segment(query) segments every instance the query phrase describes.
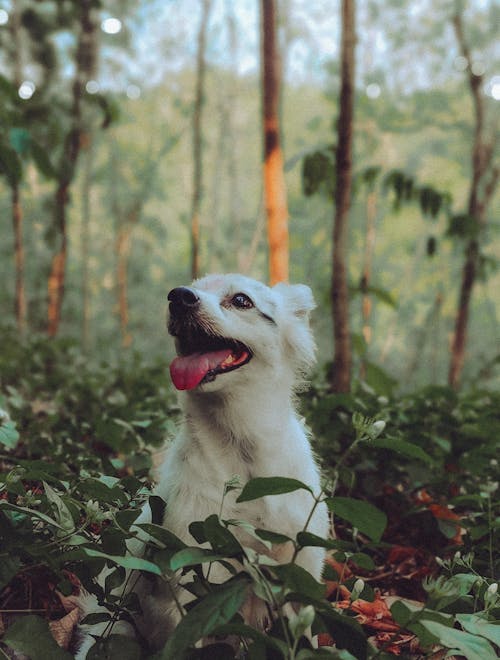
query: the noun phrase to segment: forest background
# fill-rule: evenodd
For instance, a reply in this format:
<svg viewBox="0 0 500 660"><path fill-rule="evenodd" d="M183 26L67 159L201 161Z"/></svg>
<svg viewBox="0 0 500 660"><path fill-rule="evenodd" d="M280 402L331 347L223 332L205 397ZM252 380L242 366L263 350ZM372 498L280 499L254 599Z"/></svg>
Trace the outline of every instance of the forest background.
<svg viewBox="0 0 500 660"><path fill-rule="evenodd" d="M200 130L199 272L238 271L266 281L269 273L262 177L262 144L258 5L250 1L201 3L189 1L99 2L99 15L85 47L81 47L82 19L68 2L0 2L1 65L3 77L0 201L2 218L0 314L3 321L14 324L16 301L15 256L22 240L25 310L19 322L22 332L46 332L48 288L61 238L57 199L66 196L67 263L62 311L56 332L79 340L89 356L117 356L134 349L150 357L171 350L163 329L167 291L191 278L191 228L194 178L193 130L198 91L200 40L203 36L204 78ZM364 2L357 11L353 191L348 240L350 309L356 370L376 384L393 378L405 392L427 383L446 383L465 247L476 230L467 221L475 121L468 66L453 26L454 2ZM319 304L313 319L321 363L332 360L331 291L333 200L332 186L321 179L333 158L340 80L340 12L330 2L296 0L279 4L278 35L282 77L280 109L290 233L290 281L309 283ZM498 195L493 186L479 238L478 278L474 290L463 379L467 382L498 383L499 330ZM499 93L498 4L481 0L460 8L470 58L485 106L485 142L493 146ZM22 215L22 239L14 233L9 217ZM80 130L76 152L69 143L76 120ZM76 102L75 83L82 83Z"/></svg>
<svg viewBox="0 0 500 660"><path fill-rule="evenodd" d="M106 627L92 657L129 658L233 658L236 650L222 643L195 650L198 639L235 633L242 645L236 657L286 659L324 658L459 657L494 660L500 648L499 544L500 330L498 107L500 99L499 4L491 0L368 0L364 3L291 0L0 0L0 232L0 566L0 656L70 659L77 648L75 595L83 584L106 608L95 618ZM291 540L272 530L253 530L264 543L293 543L292 563L273 567L241 546L222 514L193 522L192 538L212 548L188 547L158 524L146 525L147 558L130 556L125 543L139 533L134 522L146 500L161 518L151 479L163 451L177 431L180 411L166 369L174 348L164 328L168 290L213 271L238 271L271 283L284 278L312 286L317 304L312 321L318 344L319 368L298 401L325 477L323 497L331 513L332 538L320 539L304 530ZM193 568L197 600L159 653L112 632L118 620L132 620L141 605L127 589L127 569L160 575ZM240 484L234 479L221 486L222 495L241 486L240 501L309 487L277 475ZM265 633L241 624L237 612L249 588L268 602L273 626ZM329 549L321 585L295 564L296 555L308 544ZM222 585L211 584L201 565L229 558L248 568ZM322 645L313 649L305 632L311 626ZM106 564L111 569L104 585L96 578ZM298 613L288 614L287 599L302 605Z"/></svg>

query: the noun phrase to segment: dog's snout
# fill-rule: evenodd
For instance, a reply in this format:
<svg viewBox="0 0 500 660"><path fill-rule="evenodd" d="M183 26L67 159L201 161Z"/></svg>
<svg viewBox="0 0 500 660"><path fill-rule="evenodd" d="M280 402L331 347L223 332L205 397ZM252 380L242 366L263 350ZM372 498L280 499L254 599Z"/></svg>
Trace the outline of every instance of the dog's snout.
<svg viewBox="0 0 500 660"><path fill-rule="evenodd" d="M196 293L191 289L187 287L176 287L169 292L168 297L169 301L176 306L187 308L193 308L199 305L200 300Z"/></svg>

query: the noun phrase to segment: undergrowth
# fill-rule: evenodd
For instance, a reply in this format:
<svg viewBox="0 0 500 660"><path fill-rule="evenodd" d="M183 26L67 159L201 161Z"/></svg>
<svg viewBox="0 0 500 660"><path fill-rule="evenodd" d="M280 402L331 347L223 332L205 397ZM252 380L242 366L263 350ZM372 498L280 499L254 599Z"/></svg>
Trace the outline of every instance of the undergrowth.
<svg viewBox="0 0 500 660"><path fill-rule="evenodd" d="M191 525L193 542L190 547L159 525L163 503L151 492L150 472L155 451L174 435L179 414L163 363L148 365L134 357L120 365L90 364L72 343L37 339L23 344L14 334L2 330L0 354L0 630L0 658L22 653L36 660L72 658L75 641L71 598L81 586L97 596L107 610L89 617L88 623L106 623L105 633L93 652L95 658L128 659L236 658L255 659L442 657L448 652L474 660L496 658L500 643L500 599L497 592L499 560L498 439L500 435L500 394L476 391L459 394L437 386L402 397L383 396L361 383L352 395L332 395L318 376L300 402L325 473L324 498L330 510L336 538L321 539L304 530L293 540L269 530L250 530L244 521L225 520L215 515ZM141 602L126 589L133 570L150 579L168 579L180 570L191 576L192 602L164 649L153 654L145 640L129 640L113 632L117 620L133 621ZM296 564L278 565L240 544L233 531L241 524L265 544L292 543L295 559L304 546L321 545L329 552L321 584ZM220 490L238 488L240 501L301 489L314 508L316 500L305 484L278 476L242 484L235 479ZM272 623L265 634L244 624L238 612L249 591L266 601ZM210 583L208 565L237 560L243 568L222 585ZM148 545L141 558L126 555L126 541L138 537ZM154 515L152 524L135 524L143 503L149 500ZM95 579L106 565L110 569L102 586ZM197 649L196 642L208 636L213 644ZM308 630L320 644L314 649Z"/></svg>

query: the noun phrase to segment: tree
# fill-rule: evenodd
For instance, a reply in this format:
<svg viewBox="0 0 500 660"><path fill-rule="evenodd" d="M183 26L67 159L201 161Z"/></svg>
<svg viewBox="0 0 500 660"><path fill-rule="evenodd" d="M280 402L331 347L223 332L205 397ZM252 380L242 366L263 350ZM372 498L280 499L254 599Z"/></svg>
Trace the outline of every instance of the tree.
<svg viewBox="0 0 500 660"><path fill-rule="evenodd" d="M474 72L472 57L468 43L464 33L462 15L458 9L453 18L453 24L458 44L467 66L469 88L472 96L474 109L474 133L472 151L472 169L468 200L467 213L465 217L468 237L466 243L458 305L455 320L455 328L452 342L448 381L452 387L458 388L464 363L471 301L473 288L478 276L481 258L480 243L486 226L488 206L497 186L500 173L500 167L494 160L496 141L493 137L488 140L485 122L485 111L483 91L483 76Z"/></svg>
<svg viewBox="0 0 500 660"><path fill-rule="evenodd" d="M22 0L17 0L12 6L9 17L7 30L2 30L0 37L1 50L5 56L4 67L10 78L1 77L0 82L2 89L0 108L0 174L4 175L10 189L12 223L14 239L15 286L14 309L18 331L24 333L27 323L27 312L25 274L25 251L23 225L22 185L27 164L31 159L45 178L53 178L55 174L47 154L36 138L42 124L47 120L49 112L43 101L39 101L50 78L46 71L40 78L36 94L34 84L24 78L26 66L32 63L43 69L43 62L49 63L53 61L54 46L46 37L52 30L52 26L39 23L35 12Z"/></svg>
<svg viewBox="0 0 500 660"><path fill-rule="evenodd" d="M334 357L331 376L331 387L334 392L348 392L350 388L352 359L349 314L347 254L348 219L351 200L352 178L352 153L354 106L355 43L355 0L342 0L341 76L341 84L339 102L339 115L337 125L337 146L335 152L336 179L335 188L335 209L333 229L332 272L331 294L334 332Z"/></svg>
<svg viewBox="0 0 500 660"><path fill-rule="evenodd" d="M202 11L197 40L197 50L195 96L193 112L192 135L193 170L191 213L191 273L192 279L198 278L200 273L200 213L203 189L202 172L202 119L205 91L206 61L206 37L209 18L213 0L202 0Z"/></svg>
<svg viewBox="0 0 500 660"><path fill-rule="evenodd" d="M23 333L26 327L26 301L24 271L25 261L25 255L23 237L23 213L20 196L20 181L14 180L11 182L12 200L12 217L14 237L15 283L15 314L18 330ZM21 22L20 3L14 3L10 18L10 30L13 47L13 80L16 90L20 87L22 80L21 42L20 38Z"/></svg>
<svg viewBox="0 0 500 660"><path fill-rule="evenodd" d="M261 51L262 73L262 101L264 144L264 155L263 174L269 248L269 277L271 285L281 281L287 281L289 276L288 223L287 197L285 184L283 155L280 142L279 102L280 96L280 61L278 49L276 25L277 19L276 0L261 0Z"/></svg>
<svg viewBox="0 0 500 660"><path fill-rule="evenodd" d="M72 86L72 102L70 110L70 127L65 137L58 170L58 179L54 199L54 225L57 232L58 245L52 258L48 282L48 293L47 328L49 336L54 336L58 333L64 294L68 239L67 232L67 210L70 188L75 176L84 133L83 112L82 107L86 84L92 77L96 69L97 47L96 31L97 27L94 3L90 0L83 0L75 5L76 17L78 28L78 39L75 60L75 74Z"/></svg>

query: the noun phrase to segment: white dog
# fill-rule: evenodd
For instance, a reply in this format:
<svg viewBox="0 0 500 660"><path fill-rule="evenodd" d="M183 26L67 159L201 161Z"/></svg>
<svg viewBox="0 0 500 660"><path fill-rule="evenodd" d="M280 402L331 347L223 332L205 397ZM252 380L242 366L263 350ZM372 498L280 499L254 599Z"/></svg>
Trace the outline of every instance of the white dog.
<svg viewBox="0 0 500 660"><path fill-rule="evenodd" d="M187 287L174 288L170 293L168 331L175 337L177 354L170 368L172 380L179 393L185 423L168 451L155 492L168 503L162 524L189 545L195 543L188 530L189 523L219 513L224 484L238 475L242 485L252 478L281 476L297 479L310 486L316 494L320 492L320 477L304 427L294 410L295 394L306 370L313 364L315 347L308 321L314 303L310 289L303 285L280 284L272 288L240 275L209 275ZM311 494L301 490L289 494L266 497L245 503L237 503L237 491L228 492L224 500L221 518L244 520L256 527L281 533L293 538L304 528L313 504ZM179 620L178 610L164 584L147 592L138 585L143 615L137 625L153 647L161 647ZM325 553L321 548L310 547L300 550L296 561L319 580ZM307 530L324 538L328 532L328 518L325 505L320 503L308 524ZM291 544L281 544L266 552L280 563L290 562L293 552ZM263 545L246 533L235 531L242 544L264 553ZM252 605L242 611L253 626L263 619L262 610ZM77 656L83 659L94 638L87 638ZM150 513L147 507L138 522L150 521ZM112 632L126 632L127 624L121 623ZM88 601L83 608L87 612L97 609Z"/></svg>

